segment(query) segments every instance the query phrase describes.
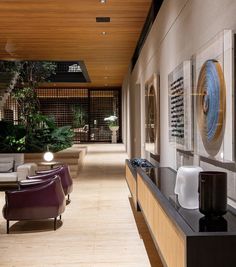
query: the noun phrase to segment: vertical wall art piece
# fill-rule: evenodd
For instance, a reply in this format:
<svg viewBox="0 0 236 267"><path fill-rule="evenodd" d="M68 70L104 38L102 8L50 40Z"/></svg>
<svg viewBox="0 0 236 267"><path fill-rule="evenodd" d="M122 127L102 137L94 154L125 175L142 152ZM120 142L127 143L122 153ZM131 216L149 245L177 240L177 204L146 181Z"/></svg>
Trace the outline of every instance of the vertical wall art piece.
<svg viewBox="0 0 236 267"><path fill-rule="evenodd" d="M201 49L195 56L194 64L195 74L194 80L195 102L195 137L196 141L195 148L195 152L200 155L213 158L220 160L233 161L234 153L234 142L233 140L234 132L233 113L234 115L233 94L233 35L231 30L225 30L219 34Z"/></svg>
<svg viewBox="0 0 236 267"><path fill-rule="evenodd" d="M158 155L160 154L159 146L160 130L160 112L159 91L159 77L155 74L153 74L151 78L145 83L145 150L153 154Z"/></svg>
<svg viewBox="0 0 236 267"><path fill-rule="evenodd" d="M193 142L192 118L193 114L192 109L192 90L191 61L185 61L174 69L168 76L169 98L169 141L176 143L176 147L190 152L193 148L192 144Z"/></svg>

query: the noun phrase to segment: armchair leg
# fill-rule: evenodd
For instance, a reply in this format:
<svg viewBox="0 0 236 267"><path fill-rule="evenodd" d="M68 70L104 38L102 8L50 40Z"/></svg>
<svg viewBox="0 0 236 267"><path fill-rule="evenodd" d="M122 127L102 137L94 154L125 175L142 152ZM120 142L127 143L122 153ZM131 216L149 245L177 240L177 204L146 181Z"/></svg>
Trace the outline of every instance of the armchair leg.
<svg viewBox="0 0 236 267"><path fill-rule="evenodd" d="M55 217L54 220L54 232L57 228L57 217Z"/></svg>
<svg viewBox="0 0 236 267"><path fill-rule="evenodd" d="M7 220L7 234L9 234L9 220Z"/></svg>
<svg viewBox="0 0 236 267"><path fill-rule="evenodd" d="M66 205L67 205L71 202L69 193L67 196Z"/></svg>

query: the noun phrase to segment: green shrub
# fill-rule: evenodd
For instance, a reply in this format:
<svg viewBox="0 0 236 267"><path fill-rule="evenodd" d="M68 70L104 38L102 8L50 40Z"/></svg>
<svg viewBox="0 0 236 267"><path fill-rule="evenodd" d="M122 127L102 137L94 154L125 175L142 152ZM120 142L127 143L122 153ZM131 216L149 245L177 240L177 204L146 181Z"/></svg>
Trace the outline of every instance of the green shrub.
<svg viewBox="0 0 236 267"><path fill-rule="evenodd" d="M49 148L51 152L56 152L69 147L73 144L73 140L74 134L70 126L57 127L53 118L39 114L35 118L34 126L36 126L26 133L25 125L13 125L12 123L4 121L0 121L0 128L2 129L0 137L0 152L44 152Z"/></svg>

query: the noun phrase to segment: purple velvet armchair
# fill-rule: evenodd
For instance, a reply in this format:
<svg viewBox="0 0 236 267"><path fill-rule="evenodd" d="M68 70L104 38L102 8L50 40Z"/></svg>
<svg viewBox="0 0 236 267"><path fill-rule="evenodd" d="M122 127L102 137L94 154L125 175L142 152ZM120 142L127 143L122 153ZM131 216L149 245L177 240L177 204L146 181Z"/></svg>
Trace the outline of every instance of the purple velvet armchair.
<svg viewBox="0 0 236 267"><path fill-rule="evenodd" d="M49 179L53 176L55 175L59 175L61 179L61 182L65 195L68 196L68 200L69 200L69 196L73 189L73 181L70 174L69 169L67 165L63 165L63 166L55 168L56 169L41 171L37 171L36 175L32 176L28 176L27 179Z"/></svg>
<svg viewBox="0 0 236 267"><path fill-rule="evenodd" d="M57 222L57 217L61 215L64 212L66 204L65 195L61 184L60 177L57 175L48 180L38 181L34 184L25 184L20 187L20 190L10 191L6 191L6 203L3 209L3 216L7 221L7 233L9 233L9 221L32 220L38 220L43 219L54 218L54 230L56 230Z"/></svg>

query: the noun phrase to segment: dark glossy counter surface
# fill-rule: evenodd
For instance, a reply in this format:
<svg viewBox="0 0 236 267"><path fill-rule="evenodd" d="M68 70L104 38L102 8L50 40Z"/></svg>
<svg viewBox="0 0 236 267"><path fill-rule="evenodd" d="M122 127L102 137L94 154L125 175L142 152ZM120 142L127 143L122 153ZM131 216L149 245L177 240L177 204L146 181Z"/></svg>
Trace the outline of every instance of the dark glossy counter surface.
<svg viewBox="0 0 236 267"><path fill-rule="evenodd" d="M219 217L210 219L206 218L198 209L191 210L187 209L181 207L178 202L177 197L174 193L175 182L176 178L176 172L169 168L162 167L160 168L146 168L138 169L138 173L142 176L151 187L154 195L159 199L167 212L172 218L177 219L177 223L184 232L188 233L192 232L198 234L205 234L202 232L215 232L227 234L236 234L236 211L232 207L228 206L228 211L223 217ZM172 207L177 212L172 212ZM180 221L183 219L183 222Z"/></svg>

